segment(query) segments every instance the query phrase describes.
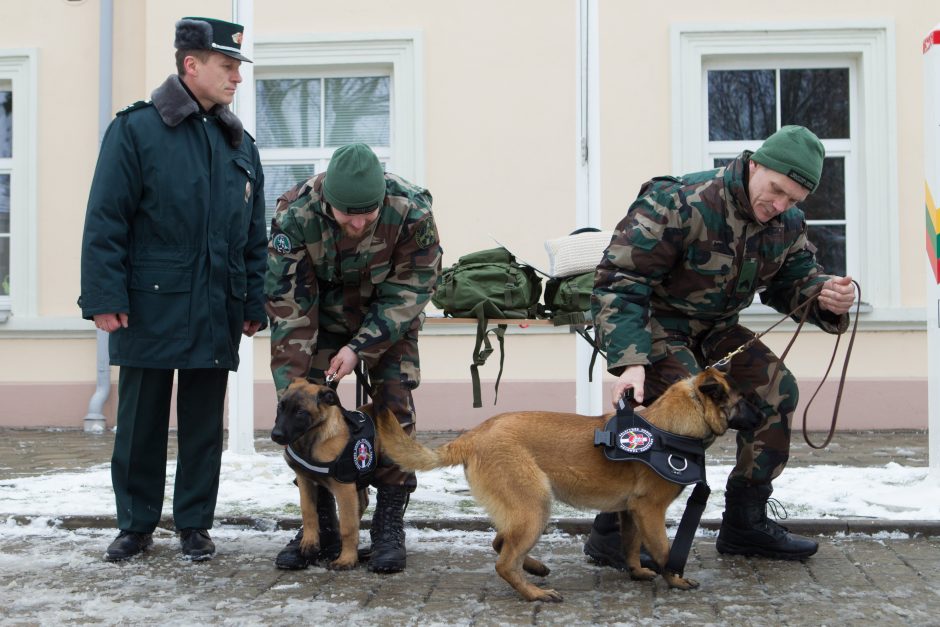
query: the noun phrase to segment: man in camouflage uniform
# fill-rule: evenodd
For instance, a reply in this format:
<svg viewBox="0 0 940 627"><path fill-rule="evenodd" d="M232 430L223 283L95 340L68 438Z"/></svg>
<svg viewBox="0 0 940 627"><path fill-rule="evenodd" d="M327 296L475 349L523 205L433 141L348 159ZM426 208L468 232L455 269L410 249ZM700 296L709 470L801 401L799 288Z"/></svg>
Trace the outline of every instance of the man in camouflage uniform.
<svg viewBox="0 0 940 627"><path fill-rule="evenodd" d="M361 360L367 366L373 385L375 410L390 409L409 434L414 434L415 410L411 391L419 385L418 332L424 310L440 277L442 252L431 210L431 193L395 175L385 173L374 152L365 144L352 144L336 149L326 172L296 186L279 199L272 223L266 282L267 309L271 322L271 368L279 399L292 379L308 377L323 384L329 375L334 382L353 372ZM379 466L372 481L377 488L376 512L372 520L370 569L377 572L400 572L406 565L403 517L409 494L416 488L416 477L393 466ZM303 555L300 549L301 532L277 555L276 566L287 569L305 568L314 559L334 559L340 548L334 500L322 487L317 497L321 534L319 555Z"/></svg>
<svg viewBox="0 0 940 627"><path fill-rule="evenodd" d="M659 177L645 183L624 219L620 222L596 272L592 307L599 340L607 352L608 370L618 378L611 391L615 403L630 388L637 403L651 403L673 382L718 361L755 336L737 323L740 314L759 292L762 302L785 314L819 292L819 300L812 304L808 319L828 333L844 332L855 294L850 278L826 275L816 262L814 246L807 239L805 217L796 205L816 189L822 172L824 149L817 137L805 127L786 126L766 140L756 152L745 151L726 167L675 177ZM730 377L756 401L763 421L754 429L737 432L737 462L728 479L725 494L726 505L716 547L720 553L764 556L777 559L804 559L816 553L817 542L793 534L767 518L765 508L772 490L771 481L781 473L789 456L791 421L799 399L796 379L767 346L758 341L730 360ZM615 513L598 515L584 552L599 562L626 570Z"/></svg>

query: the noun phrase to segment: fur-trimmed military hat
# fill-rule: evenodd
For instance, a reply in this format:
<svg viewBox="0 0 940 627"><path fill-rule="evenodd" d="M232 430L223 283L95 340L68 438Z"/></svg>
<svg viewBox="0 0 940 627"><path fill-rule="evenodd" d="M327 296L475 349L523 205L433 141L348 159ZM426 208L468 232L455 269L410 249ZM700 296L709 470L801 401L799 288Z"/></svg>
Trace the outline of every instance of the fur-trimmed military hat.
<svg viewBox="0 0 940 627"><path fill-rule="evenodd" d="M177 50L208 50L220 53L244 62L253 62L240 53L244 30L242 25L211 18L199 17L184 17L176 23L175 40L174 45Z"/></svg>

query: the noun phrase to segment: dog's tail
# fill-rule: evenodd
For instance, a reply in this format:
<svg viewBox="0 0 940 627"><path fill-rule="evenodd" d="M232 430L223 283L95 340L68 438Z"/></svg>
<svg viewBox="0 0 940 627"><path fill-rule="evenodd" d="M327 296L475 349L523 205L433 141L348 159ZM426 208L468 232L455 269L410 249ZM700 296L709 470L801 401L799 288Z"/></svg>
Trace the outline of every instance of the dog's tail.
<svg viewBox="0 0 940 627"><path fill-rule="evenodd" d="M441 467L461 465L465 462L464 456L460 454L460 447L451 442L436 449L426 447L410 437L402 428L393 414L387 410L379 413L376 422L378 437L378 443L384 456L388 457L404 471L426 471Z"/></svg>

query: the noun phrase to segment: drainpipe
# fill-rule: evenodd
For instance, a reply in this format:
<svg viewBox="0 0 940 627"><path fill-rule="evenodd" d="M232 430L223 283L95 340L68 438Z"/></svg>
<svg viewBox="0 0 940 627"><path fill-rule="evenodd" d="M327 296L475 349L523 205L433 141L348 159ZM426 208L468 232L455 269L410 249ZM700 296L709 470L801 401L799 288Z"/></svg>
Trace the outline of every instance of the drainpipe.
<svg viewBox="0 0 940 627"><path fill-rule="evenodd" d="M99 56L99 146L112 117L112 53L113 31L113 0L101 0L100 11ZM97 380L96 389L89 402L88 411L84 419L84 432L103 433L106 426L105 417L102 412L104 405L109 397L111 387L109 353L109 335L105 332L96 328L97 362Z"/></svg>

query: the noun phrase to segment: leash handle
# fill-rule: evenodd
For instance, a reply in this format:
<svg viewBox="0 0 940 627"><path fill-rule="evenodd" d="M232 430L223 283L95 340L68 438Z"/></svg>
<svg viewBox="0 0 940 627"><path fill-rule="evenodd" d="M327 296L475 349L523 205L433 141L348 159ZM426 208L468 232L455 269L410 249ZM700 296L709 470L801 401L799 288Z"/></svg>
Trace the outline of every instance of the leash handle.
<svg viewBox="0 0 940 627"><path fill-rule="evenodd" d="M862 294L860 284L853 279L858 295L856 302L855 315L843 365L833 411L833 416L826 439L821 445L813 444L808 435L807 426L809 409L822 387L827 378L835 360L841 334L836 337L836 341L831 360L823 378L804 409L802 429L804 440L810 447L818 450L826 447L833 437L836 429L837 419L845 384L847 371L855 339L858 324Z"/></svg>

